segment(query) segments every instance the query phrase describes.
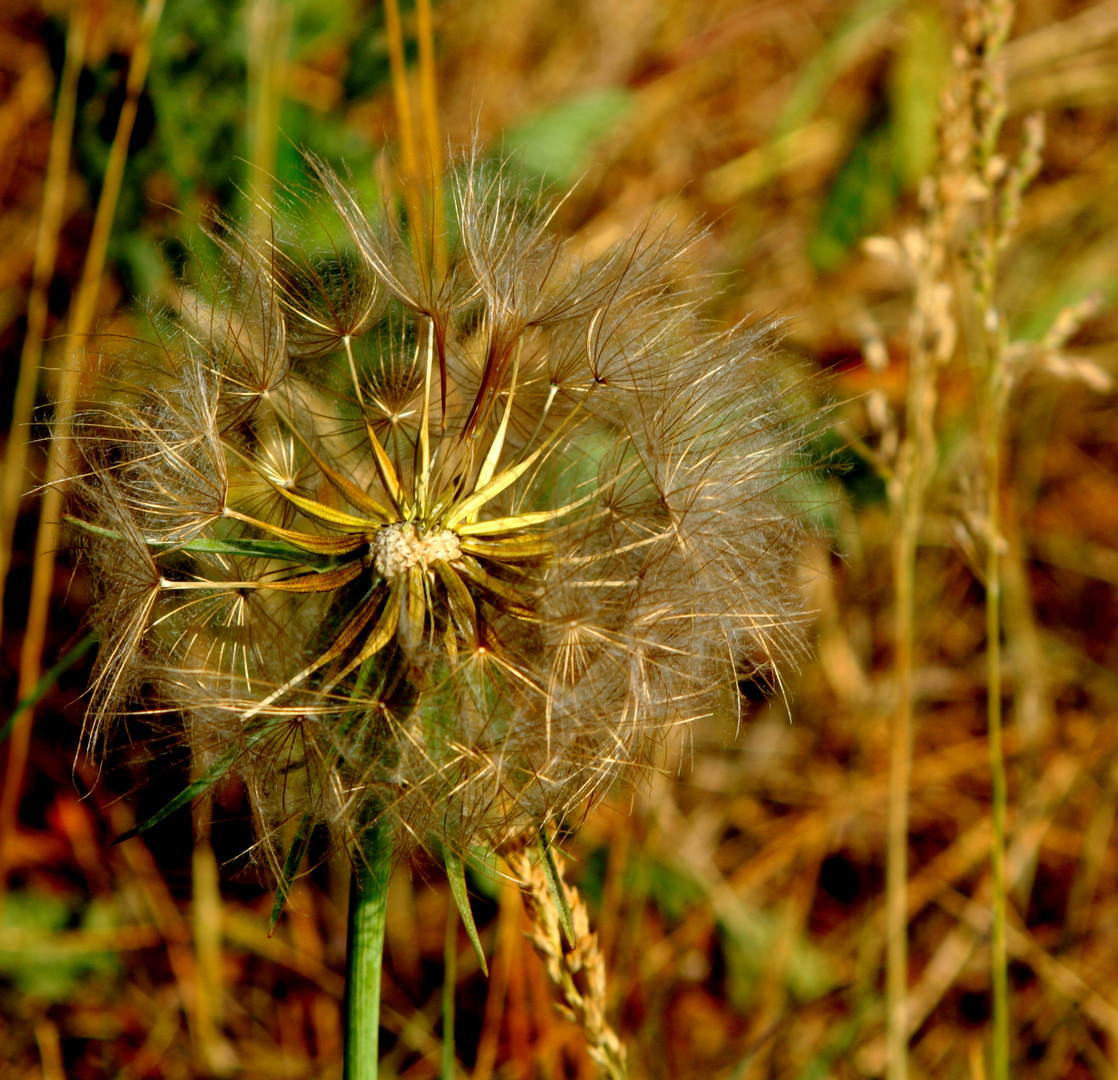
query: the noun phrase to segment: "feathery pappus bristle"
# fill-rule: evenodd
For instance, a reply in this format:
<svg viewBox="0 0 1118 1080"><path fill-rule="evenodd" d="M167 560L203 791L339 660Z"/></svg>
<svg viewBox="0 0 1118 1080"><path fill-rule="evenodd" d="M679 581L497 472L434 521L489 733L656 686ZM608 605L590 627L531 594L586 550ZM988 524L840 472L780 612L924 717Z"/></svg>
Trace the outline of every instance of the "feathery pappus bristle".
<svg viewBox="0 0 1118 1080"><path fill-rule="evenodd" d="M773 372L771 327L713 332L696 313L702 296L682 283L690 238L650 227L588 262L551 234L549 218L501 167L468 161L453 183L457 237L444 266L414 256L417 240L388 213L370 213L326 166L311 162L341 228L326 249L300 247L283 236L215 229L226 280L209 300L190 292L155 320L156 340L118 359L103 403L89 407L77 427L84 472L74 483L74 514L100 598L94 617L102 645L86 740L98 744L111 720L142 699L181 721L197 761L244 778L265 841L284 818L308 816L346 835L389 814L400 843L501 844L601 796L614 781L646 766L668 730L710 713L743 674L761 667L777 678L801 647L802 619L796 567L802 527L785 488L800 466L801 429Z"/></svg>

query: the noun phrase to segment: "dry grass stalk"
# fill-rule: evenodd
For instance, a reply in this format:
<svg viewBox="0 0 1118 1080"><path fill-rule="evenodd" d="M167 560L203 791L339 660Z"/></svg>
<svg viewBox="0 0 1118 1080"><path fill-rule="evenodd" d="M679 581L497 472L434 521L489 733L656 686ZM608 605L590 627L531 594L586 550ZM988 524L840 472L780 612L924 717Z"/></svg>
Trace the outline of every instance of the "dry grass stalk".
<svg viewBox="0 0 1118 1080"><path fill-rule="evenodd" d="M11 564L12 546L20 499L25 492L28 437L41 365L43 340L49 314L47 292L55 267L69 165L79 77L85 52L88 18L84 7L75 8L67 33L66 56L58 90L58 102L51 133L50 153L43 188L43 203L36 244L32 283L27 306L27 328L21 352L19 373L3 465L0 499L0 638L3 631L3 601L8 572Z"/></svg>
<svg viewBox="0 0 1118 1080"><path fill-rule="evenodd" d="M627 1051L607 1018L607 995L605 959L599 947L597 934L590 931L588 911L577 890L563 879L563 860L554 852L554 859L574 925L575 942L572 947L565 941L558 912L542 865L523 850L505 857L522 890L531 927L530 938L537 953L543 961L550 979L563 995L561 1011L581 1028L585 1035L588 1051L603 1075L611 1080L623 1080L627 1075Z"/></svg>
<svg viewBox="0 0 1118 1080"><path fill-rule="evenodd" d="M909 329L908 389L900 438L886 487L895 518L893 553L896 711L892 733L887 853L887 1035L889 1080L905 1080L908 1070L907 933L908 842L914 720L915 592L916 555L922 526L925 497L936 467L937 439L935 428L938 373L954 356L958 334L952 261L958 220L972 194L970 168L974 136L969 109L970 84L960 57L960 71L944 96L939 133L939 171L923 183L920 198L924 219L920 228L908 231L899 242L874 242L873 251L890 256L907 271L915 287Z"/></svg>
<svg viewBox="0 0 1118 1080"><path fill-rule="evenodd" d="M911 788L911 748L913 713L914 605L913 584L925 502L936 468L937 372L956 355L958 339L977 354L980 386L975 424L984 473L983 504L966 515L986 556L980 573L986 590L988 748L992 780L991 895L994 1076L1006 1077L1009 1062L1005 849L1007 793L1002 736L1001 568L1006 550L1002 529L1002 442L1009 392L1025 366L1023 359L1047 368L1068 339L1063 327L1079 327L1085 315L1078 310L1065 312L1040 346L1010 345L995 294L998 265L1018 224L1022 193L1039 169L1043 131L1039 117L1025 121L1025 144L1019 162L1011 167L996 151L1007 107L1002 52L1013 17L1013 4L994 0L968 7L954 58L956 74L945 100L940 133L941 171L922 188L923 226L896 243L875 240L872 247L903 265L915 283L905 430L887 486L897 520L894 554L898 703L892 758L888 873L889 1069L895 1080L906 1075L907 1041L918 1022L907 999L907 793ZM1024 738L1036 742L1038 717L1044 713L1042 670L1034 669L1019 677L1028 701ZM1010 627L1009 634L1029 637L1032 607L1018 596L1013 609L1028 616L1024 627ZM1080 377L1104 382L1089 364ZM1027 640L1013 655L1031 656ZM1023 590L1023 573L1009 579Z"/></svg>
<svg viewBox="0 0 1118 1080"><path fill-rule="evenodd" d="M68 29L66 56L59 87L58 104L52 129L50 150L27 314L27 328L21 355L11 423L0 479L0 636L2 641L4 598L20 501L25 489L28 438L41 365L43 340L48 318L48 288L55 265L69 163L78 84L85 49L88 20L83 8L76 11ZM0 802L0 909L6 890L9 860L8 849L14 834L16 816L29 749L32 725L30 712L16 726L11 735ZM21 679L20 698L34 684Z"/></svg>
<svg viewBox="0 0 1118 1080"><path fill-rule="evenodd" d="M252 0L246 13L247 32L248 102L248 151L257 202L253 206L252 228L268 232L269 218L261 209L272 201L277 142L280 132L280 116L285 94L293 9L291 5L273 0Z"/></svg>
<svg viewBox="0 0 1118 1080"><path fill-rule="evenodd" d="M141 17L126 83L126 95L117 124L106 169L80 283L69 318L69 358L58 384L53 416L54 431L45 476L45 488L40 505L27 622L21 647L17 699L22 700L33 690L40 677L54 580L55 556L59 546L63 495L61 485L70 466L66 460L86 343L92 329L110 235L140 95L150 63L153 38L163 10L163 0L148 0ZM0 836L10 835L22 788L34 711L29 709L20 719L12 735L0 808Z"/></svg>

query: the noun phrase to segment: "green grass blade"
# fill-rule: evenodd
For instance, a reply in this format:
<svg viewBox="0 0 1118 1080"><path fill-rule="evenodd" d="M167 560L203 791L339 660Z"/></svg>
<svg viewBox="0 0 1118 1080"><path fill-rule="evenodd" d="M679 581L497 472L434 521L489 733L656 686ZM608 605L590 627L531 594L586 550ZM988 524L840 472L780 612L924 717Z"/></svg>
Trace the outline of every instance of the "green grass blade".
<svg viewBox="0 0 1118 1080"><path fill-rule="evenodd" d="M487 964L471 909L465 878L465 869L462 859L448 847L444 849L444 860L452 895L470 941L484 974L488 977Z"/></svg>
<svg viewBox="0 0 1118 1080"><path fill-rule="evenodd" d="M542 829L538 837L538 844L541 860L548 886L555 904L561 928L570 947L574 948L576 944L575 932L572 915L552 853L550 844Z"/></svg>
<svg viewBox="0 0 1118 1080"><path fill-rule="evenodd" d="M242 747L238 745L230 748L223 754L201 775L189 784L158 811L140 823L112 840L113 845L119 844L147 831L179 809L187 805L226 775L230 767L242 751Z"/></svg>
<svg viewBox="0 0 1118 1080"><path fill-rule="evenodd" d="M292 883L308 847L313 830L311 814L304 814L287 855L278 881L269 923L268 932L270 937L274 932L286 904Z"/></svg>
<svg viewBox="0 0 1118 1080"><path fill-rule="evenodd" d="M95 634L90 633L76 644L43 675L30 693L17 704L13 712L0 729L0 744L6 740L15 724L24 713L31 709L41 700L64 673L79 662L98 640Z"/></svg>

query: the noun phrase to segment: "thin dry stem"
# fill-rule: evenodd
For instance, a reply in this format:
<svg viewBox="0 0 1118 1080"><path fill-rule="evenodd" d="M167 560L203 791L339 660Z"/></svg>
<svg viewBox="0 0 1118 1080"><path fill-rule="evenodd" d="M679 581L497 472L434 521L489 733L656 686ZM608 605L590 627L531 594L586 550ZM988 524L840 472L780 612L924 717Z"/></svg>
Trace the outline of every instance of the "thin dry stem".
<svg viewBox="0 0 1118 1080"><path fill-rule="evenodd" d="M940 128L940 174L925 181L921 196L925 217L922 229L907 234L900 245L915 282L915 294L909 330L910 347L904 433L887 489L895 519L893 552L896 713L891 736L886 898L888 1067L890 1080L905 1080L908 1073L907 931L908 831L914 723L915 580L916 558L926 492L936 465L935 417L937 398L937 371L954 354L957 331L952 309L953 293L948 261L956 221L966 198L967 178L973 135L966 110L967 88L962 77L946 93Z"/></svg>
<svg viewBox="0 0 1118 1080"><path fill-rule="evenodd" d="M252 0L247 13L249 124L249 161L256 197L251 214L251 228L266 233L271 223L266 208L271 202L271 186L275 169L277 138L280 130L280 114L284 98L286 70L292 15L292 6L279 0Z"/></svg>
<svg viewBox="0 0 1118 1080"><path fill-rule="evenodd" d="M436 280L441 280L446 271L445 200L443 177L444 165L440 132L434 42L434 30L430 0L417 0L417 35L419 50L419 66L421 106L426 155L428 165L432 212L431 230L433 246L433 267Z"/></svg>
<svg viewBox="0 0 1118 1080"><path fill-rule="evenodd" d="M399 141L403 181L403 196L411 223L412 235L415 241L415 254L421 279L429 279L431 272L429 253L424 242L428 235L414 119L406 69L403 30L398 0L385 0L384 7L394 104L399 128Z"/></svg>
<svg viewBox="0 0 1118 1080"><path fill-rule="evenodd" d="M63 493L60 485L69 469L65 457L70 447L70 434L86 343L92 327L107 249L140 95L149 67L153 37L163 10L163 0L148 0L142 15L126 83L126 92L109 156L80 284L69 321L69 360L60 378L54 412L55 435L51 442L35 544L28 617L21 649L17 697L22 700L36 686L40 676L59 539ZM0 797L0 835L10 835L22 787L34 710L24 712L12 733L3 791Z"/></svg>
<svg viewBox="0 0 1118 1080"><path fill-rule="evenodd" d="M25 472L30 424L41 364L43 339L48 315L48 289L56 259L75 115L77 90L88 33L88 16L81 6L74 13L67 35L67 48L53 127L42 211L36 245L31 292L28 301L27 324L13 406L13 414L3 466L3 488L0 492L0 640L3 635L3 606L20 498L26 486ZM33 715L30 709L15 726L9 738L3 789L0 793L0 907L6 894L9 844L15 835L15 824L30 745ZM21 700L37 679L37 670L29 665L27 676L21 676L18 695ZM39 653L45 640L46 615L42 608L38 622Z"/></svg>
<svg viewBox="0 0 1118 1080"><path fill-rule="evenodd" d="M58 103L51 133L51 140L27 311L27 325L21 353L19 374L14 397L12 417L3 464L3 489L0 495L0 638L3 631L3 599L11 560L13 539L20 498L25 493L28 438L42 358L43 339L48 317L48 287L55 268L65 195L76 106L77 87L85 50L89 15L81 5L75 7L67 33L66 55L58 92Z"/></svg>

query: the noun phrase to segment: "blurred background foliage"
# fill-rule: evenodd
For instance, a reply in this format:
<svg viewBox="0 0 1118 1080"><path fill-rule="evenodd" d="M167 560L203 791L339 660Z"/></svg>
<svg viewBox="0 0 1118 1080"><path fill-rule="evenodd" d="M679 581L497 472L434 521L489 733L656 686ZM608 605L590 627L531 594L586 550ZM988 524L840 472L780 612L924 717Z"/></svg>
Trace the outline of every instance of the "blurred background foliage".
<svg viewBox="0 0 1118 1080"><path fill-rule="evenodd" d="M564 840L610 965L614 1011L636 1077L869 1077L883 1075L885 829L894 674L891 520L881 462L902 434L913 282L864 240L918 228L920 180L937 165L937 118L964 9L951 0L443 0L434 5L440 112L450 146L508 155L542 191L565 192L555 223L593 254L655 215L703 227L694 265L709 276L712 320L782 317L791 374L825 373L804 396L831 402L818 421L820 532L803 554L815 646L784 698L744 684L745 714L698 721L635 796L621 792ZM998 304L1016 341L1041 343L1063 310L1095 297L1065 348L1018 383L1005 432L1005 665L1008 714L1011 1036L1016 1075L1051 1079L1118 1076L1118 835L1118 418L1112 386L1118 336L1118 5L1112 0L1022 0L1004 57L1008 113L1002 141L1010 161L1022 148L1024 115L1040 110L1048 126L1042 168L997 275ZM275 936L265 935L272 883L243 850L252 840L236 788L215 793L212 829L194 830L185 814L118 848L109 841L159 805L187 764L179 757L74 765L90 655L46 682L17 802L1 822L0 1076L26 1078L338 1077L346 865L327 859L299 883ZM215 213L249 224L252 205L278 191L293 228L320 229L303 153L311 151L345 172L369 206L377 206L397 140L383 8L363 0L169 0L155 31L95 310L103 333L138 334L137 304L214 265L198 227ZM985 744L983 585L969 500L979 472L971 428L975 330L961 317L959 357L941 373L938 469L929 490L918 565L915 759L909 795L911 1075L982 1078L989 1034L988 873L990 786ZM0 405L11 416L58 88L75 9L57 0L8 0L0 14ZM555 1013L539 963L524 942L519 899L479 857L470 881L493 976L483 979L463 938L459 959L457 1049L462 1076L594 1076L577 1030ZM131 0L84 4L88 28L47 318L39 406L51 400L67 360L68 323L139 37L140 9ZM384 1076L437 1076L446 886L432 864L395 875L390 906ZM15 526L0 662L4 702L14 704L38 504L28 495ZM80 567L59 562L44 659L48 666L80 640L87 590ZM45 470L45 429L37 423L21 489L33 490ZM403 4L406 38L414 40L414 12Z"/></svg>

